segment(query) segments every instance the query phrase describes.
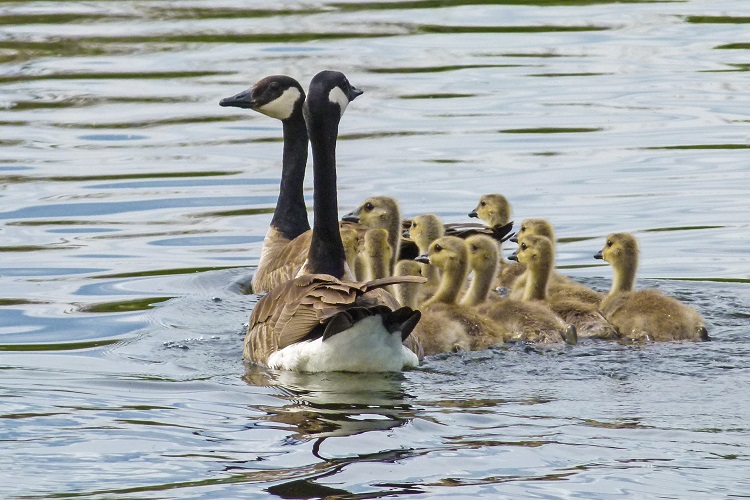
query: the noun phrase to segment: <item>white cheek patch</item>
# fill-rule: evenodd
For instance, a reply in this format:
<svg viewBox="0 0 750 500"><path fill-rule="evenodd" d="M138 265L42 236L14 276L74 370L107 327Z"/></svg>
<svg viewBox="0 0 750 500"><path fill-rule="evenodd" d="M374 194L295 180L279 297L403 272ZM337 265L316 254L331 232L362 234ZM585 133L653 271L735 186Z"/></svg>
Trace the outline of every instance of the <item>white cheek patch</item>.
<svg viewBox="0 0 750 500"><path fill-rule="evenodd" d="M270 117L282 120L289 118L292 114L296 103L299 99L301 95L300 91L296 88L290 87L282 93L282 95L272 101L257 108L257 111Z"/></svg>
<svg viewBox="0 0 750 500"><path fill-rule="evenodd" d="M349 102L348 98L341 88L336 85L329 93L329 100L330 102L338 104L340 107L342 117Z"/></svg>

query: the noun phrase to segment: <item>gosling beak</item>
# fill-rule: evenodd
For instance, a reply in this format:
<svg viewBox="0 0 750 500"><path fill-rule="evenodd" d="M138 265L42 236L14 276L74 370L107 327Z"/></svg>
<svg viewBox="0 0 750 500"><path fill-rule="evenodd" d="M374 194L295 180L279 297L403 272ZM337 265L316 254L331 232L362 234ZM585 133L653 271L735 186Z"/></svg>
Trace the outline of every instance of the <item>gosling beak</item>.
<svg viewBox="0 0 750 500"><path fill-rule="evenodd" d="M596 259L600 259L603 260L603 256L602 251L600 251L594 255L595 260Z"/></svg>
<svg viewBox="0 0 750 500"><path fill-rule="evenodd" d="M252 89L248 89L233 96L222 99L219 104L223 107L237 107L241 108L252 109L255 107L256 103L253 98Z"/></svg>
<svg viewBox="0 0 750 500"><path fill-rule="evenodd" d="M405 238L409 239L410 237L410 232L411 231L407 230L402 233L402 237Z"/></svg>
<svg viewBox="0 0 750 500"><path fill-rule="evenodd" d="M357 210L355 210L343 216L341 220L345 222L349 222L358 223L360 222L360 218L357 214Z"/></svg>
<svg viewBox="0 0 750 500"><path fill-rule="evenodd" d="M514 261L518 261L517 255L517 251L508 256L508 259Z"/></svg>
<svg viewBox="0 0 750 500"><path fill-rule="evenodd" d="M476 209L475 209L469 213L468 216L471 218L478 218L478 214Z"/></svg>
<svg viewBox="0 0 750 500"><path fill-rule="evenodd" d="M421 263L428 264L430 263L428 254L423 254L418 256L414 259L414 260Z"/></svg>
<svg viewBox="0 0 750 500"><path fill-rule="evenodd" d="M514 235L513 234L509 240L510 241L517 244L518 242L518 236L519 235L515 234Z"/></svg>
<svg viewBox="0 0 750 500"><path fill-rule="evenodd" d="M362 90L358 89L353 86L350 86L349 92L348 94L348 98L350 102L354 100L357 97L363 94L364 93Z"/></svg>

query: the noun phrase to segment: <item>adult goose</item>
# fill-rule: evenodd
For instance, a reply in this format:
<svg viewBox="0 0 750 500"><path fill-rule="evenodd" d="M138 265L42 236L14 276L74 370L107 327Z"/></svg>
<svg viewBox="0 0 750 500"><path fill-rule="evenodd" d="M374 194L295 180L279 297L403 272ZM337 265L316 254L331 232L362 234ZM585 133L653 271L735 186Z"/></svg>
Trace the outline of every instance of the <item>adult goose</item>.
<svg viewBox="0 0 750 500"><path fill-rule="evenodd" d="M233 96L221 100L219 105L252 109L262 114L282 121L284 142L281 180L278 199L270 225L264 240L258 267L252 279L253 292L261 293L294 277L304 262L312 235L309 225L303 191L303 184L308 156L308 135L303 115L303 105L305 101L305 91L295 79L284 75L274 75L262 79L249 89Z"/></svg>
<svg viewBox="0 0 750 500"><path fill-rule="evenodd" d="M420 312L401 305L381 287L396 283L425 280L418 277L389 278L367 282L352 282L338 225L336 185L336 145L339 121L348 104L362 92L352 86L342 72L322 71L312 79L304 109L304 114L313 154L314 196L314 222L309 250L299 276L270 290L256 305L251 314L244 344L244 355L248 360L279 369L316 372L325 371L357 371L364 372L397 371L418 365L418 356L402 344L420 319Z"/></svg>
<svg viewBox="0 0 750 500"><path fill-rule="evenodd" d="M605 260L613 267L614 275L611 290L599 307L602 312L619 330L623 337L633 340L667 341L674 340L705 341L709 339L703 319L697 311L654 289L634 291L634 285L637 271L639 250L636 238L628 233L615 233L608 236L604 248L593 257Z"/></svg>

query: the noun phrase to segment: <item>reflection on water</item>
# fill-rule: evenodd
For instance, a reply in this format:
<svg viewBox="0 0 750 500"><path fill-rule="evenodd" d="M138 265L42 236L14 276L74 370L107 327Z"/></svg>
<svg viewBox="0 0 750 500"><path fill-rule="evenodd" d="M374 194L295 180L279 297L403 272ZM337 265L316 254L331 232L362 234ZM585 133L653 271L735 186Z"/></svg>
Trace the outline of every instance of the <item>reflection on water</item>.
<svg viewBox="0 0 750 500"><path fill-rule="evenodd" d="M631 497L712 497L749 492L746 386L750 377L747 128L747 18L745 2L568 0L434 0L363 2L178 3L158 0L149 2L0 2L0 306L0 440L8 445L0 466L13 483L0 482L0 496L11 498L88 497L230 498L267 495L285 498L426 496L595 497L613 493ZM634 231L641 241L640 285L658 288L697 308L706 317L713 342L704 344L624 345L585 343L568 349L520 345L431 358L419 369L396 375L293 374L243 365L241 342L256 297L247 288L276 201L282 136L280 124L256 113L220 108L217 101L267 74L289 73L305 83L322 68L341 69L364 92L343 118L338 151L339 204L343 214L374 193L396 196L406 216L433 211L449 221L463 222L483 192L503 192L513 204L513 218L549 217L559 236L558 268L599 291L609 289L612 270L592 258L609 232ZM304 193L312 206L309 171Z"/></svg>

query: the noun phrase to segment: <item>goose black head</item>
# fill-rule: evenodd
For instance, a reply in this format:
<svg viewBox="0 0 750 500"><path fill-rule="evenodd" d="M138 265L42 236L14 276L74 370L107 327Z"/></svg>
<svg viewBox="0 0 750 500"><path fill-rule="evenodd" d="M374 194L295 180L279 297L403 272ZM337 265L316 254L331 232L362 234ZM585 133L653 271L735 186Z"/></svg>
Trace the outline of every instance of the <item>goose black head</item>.
<svg viewBox="0 0 750 500"><path fill-rule="evenodd" d="M301 85L293 78L283 75L272 75L264 78L247 90L230 97L222 99L219 104L224 107L236 107L252 109L270 117L282 120L288 119L297 111L301 110L305 99L305 93Z"/></svg>
<svg viewBox="0 0 750 500"><path fill-rule="evenodd" d="M343 73L336 71L325 70L314 76L309 87L308 97L305 106L305 117L313 110L317 113L332 113L336 111L339 118L343 115L346 108L350 102L364 92L351 85L346 77Z"/></svg>

